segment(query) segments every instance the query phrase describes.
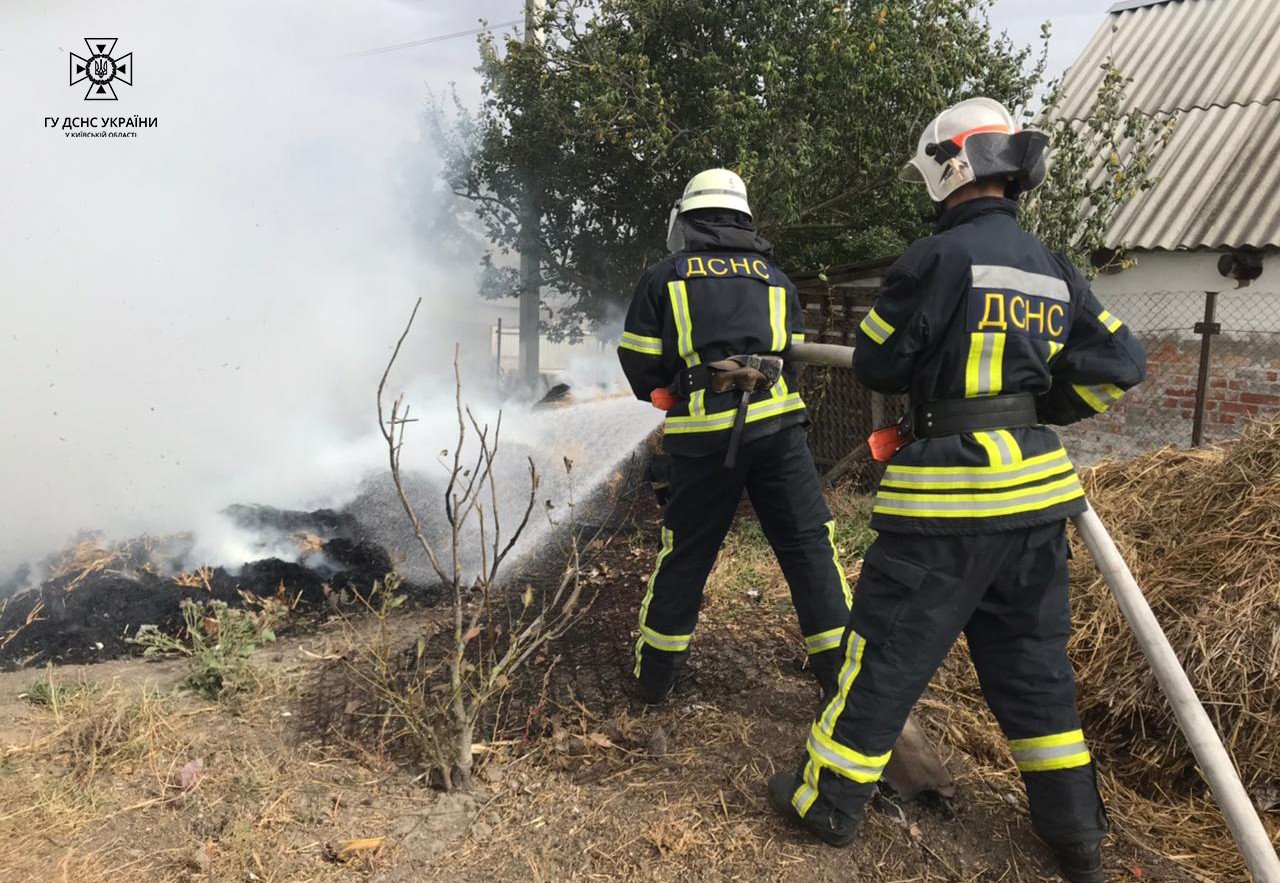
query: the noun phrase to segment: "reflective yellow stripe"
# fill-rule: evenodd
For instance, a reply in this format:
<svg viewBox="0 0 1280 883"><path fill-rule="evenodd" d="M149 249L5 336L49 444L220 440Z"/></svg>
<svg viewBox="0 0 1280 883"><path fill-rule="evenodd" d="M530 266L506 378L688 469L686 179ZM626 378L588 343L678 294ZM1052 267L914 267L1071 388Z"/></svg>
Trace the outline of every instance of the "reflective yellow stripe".
<svg viewBox="0 0 1280 883"><path fill-rule="evenodd" d="M860 325L860 330L877 344L884 344L895 331L894 327L887 322L872 308Z"/></svg>
<svg viewBox="0 0 1280 883"><path fill-rule="evenodd" d="M1081 729L1045 736L1010 741L1009 745L1019 770L1023 772L1043 772L1071 768L1085 765L1092 761Z"/></svg>
<svg viewBox="0 0 1280 883"><path fill-rule="evenodd" d="M995 466L1010 465L1009 461L1002 458L1001 452L990 432L977 431L973 433L974 439L985 449L988 459L988 465Z"/></svg>
<svg viewBox="0 0 1280 883"><path fill-rule="evenodd" d="M682 652L688 648L691 642L692 635L666 635L655 631L642 624L640 631L642 639L651 646L657 649L673 652Z"/></svg>
<svg viewBox="0 0 1280 883"><path fill-rule="evenodd" d="M1103 310L1097 317L1099 321L1110 333L1114 334L1122 327L1123 323L1107 311Z"/></svg>
<svg viewBox="0 0 1280 883"><path fill-rule="evenodd" d="M656 560L654 570L650 577L640 610L639 621L641 635L637 642L635 650L635 657L634 676L639 677L640 672L642 647L646 644L644 631L648 628L646 624L649 607L653 596L656 579L665 560L672 551L674 544L674 533L665 526L661 528L661 536L662 546Z"/></svg>
<svg viewBox="0 0 1280 883"><path fill-rule="evenodd" d="M845 659L837 678L837 693L829 701L819 721L822 731L828 734L832 733L836 721L844 709L849 691L861 670L862 660L865 649L865 641L857 632L850 629L850 635L846 648Z"/></svg>
<svg viewBox="0 0 1280 883"><path fill-rule="evenodd" d="M951 475L905 478L892 476L887 472L879 487L909 490L982 490L1012 487L1050 478L1074 467L1064 452L1044 467L1024 467L1015 473L991 476L984 473L981 467L975 467L973 472L963 477Z"/></svg>
<svg viewBox="0 0 1280 883"><path fill-rule="evenodd" d="M1002 390L1003 383L1002 370L1006 335L1002 333L971 333L970 348L966 364L965 387L965 397L974 397L999 394Z"/></svg>
<svg viewBox="0 0 1280 883"><path fill-rule="evenodd" d="M1045 772L1072 768L1086 765L1091 762L1091 754L1086 749L1063 756L1032 761L1017 762L1018 769L1022 772Z"/></svg>
<svg viewBox="0 0 1280 883"><path fill-rule="evenodd" d="M1013 434L1007 429L995 430L995 435L1004 442L1010 453L1010 463L1015 464L1022 462L1023 456L1020 446Z"/></svg>
<svg viewBox="0 0 1280 883"><path fill-rule="evenodd" d="M1124 391L1112 384L1104 384L1092 386L1073 384L1072 388L1092 409L1099 413L1104 412L1123 397Z"/></svg>
<svg viewBox="0 0 1280 883"><path fill-rule="evenodd" d="M677 280L669 283L668 290L677 331L677 347L678 353L689 368L700 364L700 358L693 345L693 337L692 322L688 299L687 288L683 281Z"/></svg>
<svg viewBox="0 0 1280 883"><path fill-rule="evenodd" d="M1003 388L1003 376L1002 372L1004 351L1007 338L1004 333L993 334L993 347L990 359L990 387L986 391L993 395L1001 392Z"/></svg>
<svg viewBox="0 0 1280 883"><path fill-rule="evenodd" d="M893 500L921 500L933 502L958 501L968 502L1009 501L1047 490L1052 490L1067 486L1078 481L1074 473L1054 482L1009 490L986 493L941 493L929 494L889 491L881 492L878 496Z"/></svg>
<svg viewBox="0 0 1280 883"><path fill-rule="evenodd" d="M890 757L889 753L876 758L871 758L849 749L817 730L816 725L811 731L807 746L809 761L818 767L828 769L842 777L860 783L872 783L879 780Z"/></svg>
<svg viewBox="0 0 1280 883"><path fill-rule="evenodd" d="M1009 741L1009 746L1012 751L1020 751L1033 748L1041 748L1058 747L1084 741L1084 735L1082 729L1075 730L1044 736L1019 739Z"/></svg>
<svg viewBox="0 0 1280 883"><path fill-rule="evenodd" d="M791 338L791 343L802 343L805 341L805 337L804 333L792 333Z"/></svg>
<svg viewBox="0 0 1280 883"><path fill-rule="evenodd" d="M839 578L847 610L852 608L852 593L844 570L840 562L835 540L836 524L834 520L830 520L825 523L832 552L832 560Z"/></svg>
<svg viewBox="0 0 1280 883"><path fill-rule="evenodd" d="M706 395L706 389L701 389L693 392L690 398L689 411L691 417L704 417L706 413L705 399Z"/></svg>
<svg viewBox="0 0 1280 883"><path fill-rule="evenodd" d="M839 646L844 630L843 626L805 637L806 650L810 655L834 649Z"/></svg>
<svg viewBox="0 0 1280 883"><path fill-rule="evenodd" d="M908 466L890 465L886 472L886 477L893 475L920 476L929 475L950 476L992 475L1012 473L1028 468L1047 464L1055 459L1066 456L1066 450L1060 447L1056 450L1025 459L1022 463L1006 467L993 467L989 468L969 466Z"/></svg>
<svg viewBox="0 0 1280 883"><path fill-rule="evenodd" d="M1038 511L1082 497L1085 493L1074 473L1057 481L1013 491L989 494L917 494L882 491L877 494L873 513L898 516L938 518L982 518Z"/></svg>
<svg viewBox="0 0 1280 883"><path fill-rule="evenodd" d="M619 347L646 355L660 356L662 352L662 342L660 338L648 337L630 332L623 332Z"/></svg>
<svg viewBox="0 0 1280 883"><path fill-rule="evenodd" d="M1047 341L1048 349L1048 354L1047 361L1051 363L1064 348L1064 344L1052 341Z"/></svg>
<svg viewBox="0 0 1280 883"><path fill-rule="evenodd" d="M732 428L736 414L735 409L699 416L692 415L668 417L665 422L665 432L669 434L685 434L722 431ZM806 406L798 393L790 393L783 397L767 399L751 404L748 409L747 423L751 423L803 409Z"/></svg>
<svg viewBox="0 0 1280 883"><path fill-rule="evenodd" d="M821 767L811 759L806 762L802 777L802 782L792 797L791 803L803 819L817 798L818 777Z"/></svg>
<svg viewBox="0 0 1280 883"><path fill-rule="evenodd" d="M972 432L974 437L988 453L988 462L990 466L1010 466L1015 465L1021 461L1021 450L1013 436L1006 430Z"/></svg>
<svg viewBox="0 0 1280 883"><path fill-rule="evenodd" d="M769 289L769 300L771 331L772 331L771 352L780 353L786 348L787 342L786 301L786 288L771 285Z"/></svg>
<svg viewBox="0 0 1280 883"><path fill-rule="evenodd" d="M785 378L780 376L778 381L771 389L771 395L775 398L782 398L789 395L789 388Z"/></svg>

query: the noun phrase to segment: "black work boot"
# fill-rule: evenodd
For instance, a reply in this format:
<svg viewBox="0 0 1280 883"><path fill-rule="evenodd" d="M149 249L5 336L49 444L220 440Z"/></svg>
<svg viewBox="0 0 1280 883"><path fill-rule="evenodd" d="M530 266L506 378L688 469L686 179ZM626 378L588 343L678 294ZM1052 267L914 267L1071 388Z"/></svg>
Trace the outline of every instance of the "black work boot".
<svg viewBox="0 0 1280 883"><path fill-rule="evenodd" d="M770 777L767 784L770 803L782 815L813 834L828 845L841 848L850 846L855 841L857 822L829 807L820 797L805 815L801 816L792 803L792 798L801 783L800 777L794 773L782 772Z"/></svg>
<svg viewBox="0 0 1280 883"><path fill-rule="evenodd" d="M820 705L825 707L838 691L838 675L843 663L842 651L837 648L813 654L809 657L810 670L817 681L822 693Z"/></svg>
<svg viewBox="0 0 1280 883"><path fill-rule="evenodd" d="M668 698L680 672L684 667L688 659L688 651L680 653L657 653L644 659L636 683L635 693L641 702L651 705L660 705ZM646 648L646 654L652 651Z"/></svg>
<svg viewBox="0 0 1280 883"><path fill-rule="evenodd" d="M1052 846L1054 853L1062 874L1071 883L1105 883L1105 878L1100 841L1085 842Z"/></svg>
<svg viewBox="0 0 1280 883"><path fill-rule="evenodd" d="M645 704L654 705L662 704L669 696L676 679L676 670L672 668L650 665L642 667L639 677L636 680L635 689L637 697Z"/></svg>

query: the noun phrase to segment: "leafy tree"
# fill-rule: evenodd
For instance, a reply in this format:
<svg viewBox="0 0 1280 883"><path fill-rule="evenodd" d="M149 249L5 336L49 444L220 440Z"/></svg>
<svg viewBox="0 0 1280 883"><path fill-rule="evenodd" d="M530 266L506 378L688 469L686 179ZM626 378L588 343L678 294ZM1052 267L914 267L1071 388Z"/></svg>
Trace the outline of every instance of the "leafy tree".
<svg viewBox="0 0 1280 883"><path fill-rule="evenodd" d="M445 146L447 178L454 192L470 201L484 236L498 253L517 251L521 241L520 208L528 179L541 213L536 235L543 264L543 281L559 306L549 332L574 336L582 325L602 322L624 305L642 268L663 256L669 208L690 175L716 164L735 169L748 181L757 224L774 243L783 266L804 271L895 254L926 230L927 197L896 177L924 125L943 108L967 97L986 94L1014 107L1025 107L1041 78L1045 58L992 33L987 15L993 0L644 0L550 0L541 47L486 35L480 42L483 103L473 115L460 108L452 121L436 106L436 132ZM490 297L518 292L514 270L499 267L492 254L485 258L484 289ZM1065 192L1036 209L1045 223L1073 194Z"/></svg>
<svg viewBox="0 0 1280 883"><path fill-rule="evenodd" d="M1077 264L1093 271L1131 267L1134 262L1126 255L1123 243L1111 248L1106 239L1112 219L1124 203L1159 183L1151 173L1153 162L1172 136L1177 117L1125 109L1125 93L1129 80L1115 66L1107 66L1087 120L1070 119L1059 113L1064 96L1059 82L1051 88L1037 124L1050 135L1053 144L1051 169L1045 184L1026 198L1021 212L1024 225L1055 248L1067 252Z"/></svg>

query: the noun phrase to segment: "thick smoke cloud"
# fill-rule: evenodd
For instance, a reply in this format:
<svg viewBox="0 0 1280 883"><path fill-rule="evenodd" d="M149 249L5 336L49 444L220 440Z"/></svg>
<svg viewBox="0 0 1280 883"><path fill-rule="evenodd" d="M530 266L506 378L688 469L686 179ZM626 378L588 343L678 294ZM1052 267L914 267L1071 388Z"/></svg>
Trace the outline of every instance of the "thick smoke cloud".
<svg viewBox="0 0 1280 883"><path fill-rule="evenodd" d="M472 26L484 3L461 14L452 4L280 2L34 2L10 0L0 12L0 77L6 85L4 138L0 138L0 414L0 580L19 562L52 551L80 528L103 528L118 536L195 527L226 504L238 501L309 507L352 492L359 475L382 464L373 417L373 387L414 297L428 297L398 382L429 398L447 375L454 319L470 310L474 290L474 255L436 249L413 223L430 205L436 160L420 136L424 98L476 55L472 40L356 61L328 61L341 53ZM83 87L67 86L67 56L98 34L119 37L119 52L134 52L134 86L119 86L119 102L85 102ZM134 115L159 117L159 126L130 139L72 138L42 125L43 117ZM517 17L499 8L493 20Z"/></svg>

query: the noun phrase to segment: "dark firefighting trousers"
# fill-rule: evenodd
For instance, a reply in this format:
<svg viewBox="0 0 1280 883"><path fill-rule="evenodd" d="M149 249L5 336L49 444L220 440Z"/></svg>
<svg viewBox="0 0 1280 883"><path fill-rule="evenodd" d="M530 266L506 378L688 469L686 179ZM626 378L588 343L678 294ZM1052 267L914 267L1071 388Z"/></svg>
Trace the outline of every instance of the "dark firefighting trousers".
<svg viewBox="0 0 1280 883"><path fill-rule="evenodd" d="M745 490L787 580L808 652L816 670L823 656L832 674L839 661L839 646L849 618L850 592L834 546L835 525L825 501L803 427L797 424L742 445L735 469L725 469L723 452L701 457L671 455L670 495L664 511L661 548L641 606L634 675L648 682L661 682L673 676L688 652L703 596L704 587Z"/></svg>
<svg viewBox="0 0 1280 883"><path fill-rule="evenodd" d="M1027 792L1033 826L1045 842L1058 845L1100 839L1108 826L1076 707L1075 677L1066 652L1070 628L1065 522L982 535L944 537L882 532L865 557L844 642L837 694L822 709L809 734L806 758L792 804L804 816L819 802L820 811L836 810L857 822L911 709L958 636L964 632L985 698L1004 731Z"/></svg>

